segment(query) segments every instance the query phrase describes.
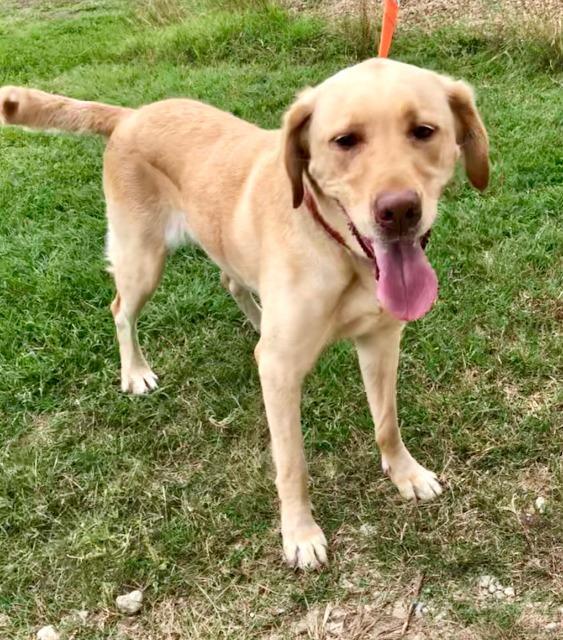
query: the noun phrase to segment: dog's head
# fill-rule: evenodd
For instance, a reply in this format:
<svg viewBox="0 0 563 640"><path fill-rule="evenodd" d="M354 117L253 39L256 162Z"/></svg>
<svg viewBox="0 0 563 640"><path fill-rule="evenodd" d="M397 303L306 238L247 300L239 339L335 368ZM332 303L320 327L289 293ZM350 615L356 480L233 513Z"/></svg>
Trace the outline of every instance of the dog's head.
<svg viewBox="0 0 563 640"><path fill-rule="evenodd" d="M489 173L487 134L476 107L472 91L468 85L433 72L390 60L372 59L340 72L316 87L303 91L285 115L283 134L285 162L292 188L294 208L300 206L304 196L304 179L305 173L324 197L334 200L343 208L361 234L373 244L381 275L377 293L384 307L401 319L408 320L421 316L430 308L436 296L435 276L420 246L420 241L432 225L437 213L437 202L444 187L453 174L457 160L462 155L469 181L481 191L487 186Z"/></svg>

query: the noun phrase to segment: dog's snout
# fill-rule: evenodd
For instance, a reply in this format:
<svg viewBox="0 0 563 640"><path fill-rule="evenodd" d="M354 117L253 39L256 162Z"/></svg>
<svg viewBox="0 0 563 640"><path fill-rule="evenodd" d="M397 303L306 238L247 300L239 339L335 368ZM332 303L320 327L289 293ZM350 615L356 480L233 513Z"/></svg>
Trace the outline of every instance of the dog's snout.
<svg viewBox="0 0 563 640"><path fill-rule="evenodd" d="M421 201L419 195L412 189L397 191L387 191L379 194L375 202L375 219L378 226L384 230L388 234L400 236L408 233L419 223L422 213Z"/></svg>

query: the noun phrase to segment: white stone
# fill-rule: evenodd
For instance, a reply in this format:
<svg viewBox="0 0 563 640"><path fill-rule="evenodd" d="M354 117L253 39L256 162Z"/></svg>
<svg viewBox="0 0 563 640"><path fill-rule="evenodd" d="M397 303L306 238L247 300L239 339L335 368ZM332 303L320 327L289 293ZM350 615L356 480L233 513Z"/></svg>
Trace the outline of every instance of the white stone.
<svg viewBox="0 0 563 640"><path fill-rule="evenodd" d="M504 594L508 597L514 597L515 595L515 590L511 587L506 587L504 590Z"/></svg>
<svg viewBox="0 0 563 640"><path fill-rule="evenodd" d="M295 635L299 636L300 635L308 634L309 626L307 619L305 619L300 621L295 625L294 630Z"/></svg>
<svg viewBox="0 0 563 640"><path fill-rule="evenodd" d="M325 627L325 631L329 634L333 636L341 636L344 631L344 620L340 620L336 621L332 621L327 623Z"/></svg>
<svg viewBox="0 0 563 640"><path fill-rule="evenodd" d="M360 533L365 536L371 536L376 534L376 527L372 525L366 524L362 524L359 529Z"/></svg>
<svg viewBox="0 0 563 640"><path fill-rule="evenodd" d="M483 589L488 589L491 583L494 579L492 576L486 575L484 575L479 578L478 586Z"/></svg>
<svg viewBox="0 0 563 640"><path fill-rule="evenodd" d="M340 586L344 589L352 592L356 590L356 584L346 576L342 576L340 579Z"/></svg>
<svg viewBox="0 0 563 640"><path fill-rule="evenodd" d="M43 627L38 631L36 636L38 640L60 640L60 635L52 625L48 625Z"/></svg>
<svg viewBox="0 0 563 640"><path fill-rule="evenodd" d="M537 497L534 504L536 511L540 514L544 514L546 510L546 508L547 502L545 498L541 496L540 496L538 497Z"/></svg>
<svg viewBox="0 0 563 640"><path fill-rule="evenodd" d="M497 586L495 583L491 583L488 588L488 590L491 594L496 592L497 590Z"/></svg>
<svg viewBox="0 0 563 640"><path fill-rule="evenodd" d="M132 615L136 613L141 609L143 600L143 592L139 590L136 590L126 594L116 597L116 604L119 611L128 615Z"/></svg>
<svg viewBox="0 0 563 640"><path fill-rule="evenodd" d="M406 604L401 600L399 600L394 603L392 610L392 617L399 619L403 619L407 616L408 610Z"/></svg>
<svg viewBox="0 0 563 640"><path fill-rule="evenodd" d="M559 624L556 622L550 622L545 626L545 630L548 631L552 632L553 631L557 631L559 627Z"/></svg>
<svg viewBox="0 0 563 640"><path fill-rule="evenodd" d="M71 625L82 625L86 624L89 614L88 610L72 610L69 615L64 617L61 623L64 621L66 624L66 626Z"/></svg>
<svg viewBox="0 0 563 640"><path fill-rule="evenodd" d="M304 618L297 622L294 627L293 632L296 636L307 634L312 630L318 627L319 620L320 614L320 609L316 607L308 611Z"/></svg>
<svg viewBox="0 0 563 640"><path fill-rule="evenodd" d="M346 617L346 610L340 607L334 607L330 612L330 619L333 621L342 619Z"/></svg>
<svg viewBox="0 0 563 640"><path fill-rule="evenodd" d="M498 599L504 599L505 597L504 591L502 590L497 590L494 595Z"/></svg>

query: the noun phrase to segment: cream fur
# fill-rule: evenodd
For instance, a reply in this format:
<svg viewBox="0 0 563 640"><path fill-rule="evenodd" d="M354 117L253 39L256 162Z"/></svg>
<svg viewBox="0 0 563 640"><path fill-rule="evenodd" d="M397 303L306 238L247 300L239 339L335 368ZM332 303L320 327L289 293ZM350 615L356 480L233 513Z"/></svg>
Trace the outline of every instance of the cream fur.
<svg viewBox="0 0 563 640"><path fill-rule="evenodd" d="M327 562L326 538L312 516L300 421L301 383L328 342L343 338L354 339L384 467L405 498L429 499L442 492L435 475L415 462L403 443L398 428L395 388L402 325L378 306L372 269L352 237L335 199L344 205L358 229L365 235L377 236L372 203L379 192L392 189L415 189L422 199L421 236L433 223L440 193L451 176L461 149L469 179L480 189L488 180L487 137L468 86L419 68L385 60L369 60L341 72L300 95L287 113L281 131L267 131L207 105L189 100L165 100L136 110L74 100L29 89L6 87L0 90L0 113L5 123L41 128L97 132L109 137L104 162L104 184L109 225L107 251L118 294L112 304L120 350L122 390L140 394L156 387L158 381L141 352L135 331L138 314L158 284L168 249L189 238L198 243L223 272L222 282L261 335L255 351L272 440L285 556L290 565L309 569ZM337 244L315 222L301 203L303 187L309 176L323 216L345 238L350 251ZM352 129L362 132L362 146L350 153L335 148L331 139ZM419 122L429 122L438 129L433 141L423 145L409 137L409 127Z"/></svg>

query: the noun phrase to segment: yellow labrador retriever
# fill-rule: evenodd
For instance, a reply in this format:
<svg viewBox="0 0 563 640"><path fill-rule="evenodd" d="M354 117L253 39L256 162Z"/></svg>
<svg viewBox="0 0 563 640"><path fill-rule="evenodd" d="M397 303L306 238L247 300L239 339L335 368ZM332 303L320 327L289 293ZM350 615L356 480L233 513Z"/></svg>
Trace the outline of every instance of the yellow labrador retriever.
<svg viewBox="0 0 563 640"><path fill-rule="evenodd" d="M396 381L400 339L405 322L419 318L429 310L437 297L437 278L424 253L425 240L437 213L437 203L461 153L470 182L481 191L488 183L488 140L468 85L408 64L373 58L336 74L316 87L304 90L285 114L281 131L267 131L205 104L183 99L165 100L136 110L77 100L26 88L6 87L0 90L0 114L5 123L40 128L99 133L109 138L105 154L104 181L108 218L107 255L118 291L112 306L120 349L122 389L139 395L157 386L157 379L141 352L136 333L137 316L159 282L168 250L187 240L198 243L223 272L223 282L261 336L255 351L273 448L285 559L292 566L311 569L327 562L326 538L312 516L300 421L300 401L302 381L327 343L345 337L355 341L384 469L405 498L427 500L442 493L437 477L413 458L402 441L397 420Z"/></svg>

